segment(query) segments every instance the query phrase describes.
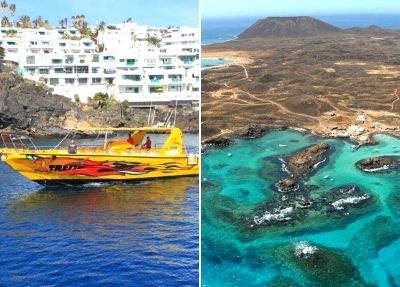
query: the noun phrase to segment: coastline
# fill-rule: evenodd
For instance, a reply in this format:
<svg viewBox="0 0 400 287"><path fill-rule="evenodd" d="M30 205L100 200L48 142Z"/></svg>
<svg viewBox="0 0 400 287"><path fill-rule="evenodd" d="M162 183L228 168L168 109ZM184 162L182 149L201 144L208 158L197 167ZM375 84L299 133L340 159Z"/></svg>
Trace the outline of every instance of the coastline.
<svg viewBox="0 0 400 287"><path fill-rule="evenodd" d="M333 136L329 134L316 132L316 131L305 128L293 127L284 127L286 126L278 127L271 127L263 126L265 127L258 126L259 129L264 131L255 134L250 136L246 134L246 130L253 129L256 125L250 125L240 130L233 131L231 130L224 130L220 133L216 135L212 136L201 141L202 147L203 149L214 148L223 148L231 145L235 139L247 139L249 140L259 138L264 136L271 132L278 131L290 130L298 132L304 134L308 134L324 139L336 139L346 141L355 145L359 147L364 146L371 146L380 144L373 138L377 135L388 135L397 139L400 141L400 131L395 132L391 131L378 131L372 132L368 134L369 142L360 143L355 141L348 137Z"/></svg>

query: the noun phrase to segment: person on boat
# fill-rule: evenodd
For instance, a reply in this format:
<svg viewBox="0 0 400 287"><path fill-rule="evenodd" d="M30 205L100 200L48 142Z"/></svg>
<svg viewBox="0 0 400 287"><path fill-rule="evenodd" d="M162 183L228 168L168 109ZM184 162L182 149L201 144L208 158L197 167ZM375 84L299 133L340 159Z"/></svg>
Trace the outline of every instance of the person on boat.
<svg viewBox="0 0 400 287"><path fill-rule="evenodd" d="M71 154L76 154L77 152L77 146L74 141L73 139L72 139L69 144L68 147L68 153Z"/></svg>
<svg viewBox="0 0 400 287"><path fill-rule="evenodd" d="M144 147L149 150L150 148L151 150L151 147L152 143L150 138L151 137L147 136L146 142L141 146Z"/></svg>

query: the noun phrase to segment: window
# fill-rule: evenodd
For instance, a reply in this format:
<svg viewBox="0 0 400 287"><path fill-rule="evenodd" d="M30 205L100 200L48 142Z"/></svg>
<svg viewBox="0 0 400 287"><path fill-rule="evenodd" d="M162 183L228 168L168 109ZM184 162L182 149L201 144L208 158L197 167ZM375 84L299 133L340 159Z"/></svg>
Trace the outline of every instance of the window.
<svg viewBox="0 0 400 287"><path fill-rule="evenodd" d="M135 65L136 60L134 59L127 59L127 65Z"/></svg>
<svg viewBox="0 0 400 287"><path fill-rule="evenodd" d="M182 91L182 87L180 86L169 86L168 89L168 91L173 92L180 92Z"/></svg>
<svg viewBox="0 0 400 287"><path fill-rule="evenodd" d="M70 64L74 62L74 56L70 55L67 55L65 58L65 62L66 64Z"/></svg>
<svg viewBox="0 0 400 287"><path fill-rule="evenodd" d="M57 78L50 78L50 85L53 85L54 86L59 84L59 79Z"/></svg>
<svg viewBox="0 0 400 287"><path fill-rule="evenodd" d="M101 84L101 78L92 78L92 84Z"/></svg>
<svg viewBox="0 0 400 287"><path fill-rule="evenodd" d="M86 85L88 83L88 79L86 78L78 78L78 84L81 85Z"/></svg>
<svg viewBox="0 0 400 287"><path fill-rule="evenodd" d="M78 66L76 72L79 73L87 73L89 72L88 67L89 66Z"/></svg>
<svg viewBox="0 0 400 287"><path fill-rule="evenodd" d="M35 56L27 56L26 61L27 64L35 64Z"/></svg>
<svg viewBox="0 0 400 287"><path fill-rule="evenodd" d="M160 87L150 87L149 90L150 93L162 93L164 92L164 88L159 86Z"/></svg>
<svg viewBox="0 0 400 287"><path fill-rule="evenodd" d="M164 79L164 76L162 75L149 75L149 78L152 83L157 83Z"/></svg>
<svg viewBox="0 0 400 287"><path fill-rule="evenodd" d="M127 93L139 93L139 87L127 87L126 90Z"/></svg>
<svg viewBox="0 0 400 287"><path fill-rule="evenodd" d="M172 62L172 59L170 58L161 58L161 60L164 65L169 64L173 63Z"/></svg>
<svg viewBox="0 0 400 287"><path fill-rule="evenodd" d="M178 82L182 81L182 75L180 74L170 74L172 75L168 75L168 78L173 82Z"/></svg>
<svg viewBox="0 0 400 287"><path fill-rule="evenodd" d="M92 62L99 62L99 55L97 54L93 54L92 57Z"/></svg>
<svg viewBox="0 0 400 287"><path fill-rule="evenodd" d="M113 56L104 56L103 59L105 62L111 62L115 61L115 57Z"/></svg>
<svg viewBox="0 0 400 287"><path fill-rule="evenodd" d="M139 75L125 75L124 74L123 79L135 81L139 81L141 80L141 76Z"/></svg>
<svg viewBox="0 0 400 287"><path fill-rule="evenodd" d="M73 85L75 83L75 79L73 78L66 78L65 80L65 84L69 85Z"/></svg>

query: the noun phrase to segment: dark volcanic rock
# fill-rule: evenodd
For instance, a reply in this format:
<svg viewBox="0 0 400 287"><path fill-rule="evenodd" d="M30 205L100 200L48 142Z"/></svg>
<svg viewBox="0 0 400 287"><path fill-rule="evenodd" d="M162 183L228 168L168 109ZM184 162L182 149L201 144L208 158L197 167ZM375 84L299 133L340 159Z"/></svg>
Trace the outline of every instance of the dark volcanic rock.
<svg viewBox="0 0 400 287"><path fill-rule="evenodd" d="M315 168L319 164L326 160L327 153L330 147L326 144L316 144L301 151L289 158L287 166L289 171L296 177L304 176Z"/></svg>
<svg viewBox="0 0 400 287"><path fill-rule="evenodd" d="M366 172L373 172L391 169L396 168L398 165L399 160L400 162L400 156L398 159L395 157L371 157L373 158L369 158L361 160L356 163L356 166L360 169Z"/></svg>
<svg viewBox="0 0 400 287"><path fill-rule="evenodd" d="M17 75L10 73L0 73L0 129L14 131L25 132L40 136L65 133L64 121L69 117L75 118L75 121L84 120L85 115L71 100L63 96L48 93L46 89L40 86L35 85L34 82L28 81Z"/></svg>
<svg viewBox="0 0 400 287"><path fill-rule="evenodd" d="M290 192L295 191L299 189L299 185L294 178L290 177L286 178L281 180L277 183L275 185L278 189L279 191L284 193L286 192Z"/></svg>
<svg viewBox="0 0 400 287"><path fill-rule="evenodd" d="M241 137L250 138L257 138L263 136L268 130L267 128L258 124L250 124L243 128L243 129L240 134Z"/></svg>
<svg viewBox="0 0 400 287"><path fill-rule="evenodd" d="M259 20L239 35L239 39L250 38L258 38L256 37L267 38L292 37L302 37L315 36L325 34L340 33L342 30L336 27L311 17L267 17L267 18Z"/></svg>
<svg viewBox="0 0 400 287"><path fill-rule="evenodd" d="M216 137L218 138L214 138L206 140L204 143L214 145L212 146L219 147L225 147L230 145L232 140L226 137Z"/></svg>

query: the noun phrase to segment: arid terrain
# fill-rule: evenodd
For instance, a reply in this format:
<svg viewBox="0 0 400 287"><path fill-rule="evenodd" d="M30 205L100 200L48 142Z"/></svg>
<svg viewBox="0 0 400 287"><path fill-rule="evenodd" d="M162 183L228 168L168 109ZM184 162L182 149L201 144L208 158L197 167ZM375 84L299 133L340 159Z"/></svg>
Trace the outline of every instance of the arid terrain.
<svg viewBox="0 0 400 287"><path fill-rule="evenodd" d="M259 38L238 39L229 42L204 46L202 50L202 58L223 58L230 61L228 65L203 69L202 74L202 141L209 142L221 136L234 136L243 132L243 128L251 124L269 128L295 127L309 130L318 134L339 137L348 137L359 143L368 143L372 133L387 132L399 135L400 115L400 32L371 29L353 29L343 32L311 37Z"/></svg>

